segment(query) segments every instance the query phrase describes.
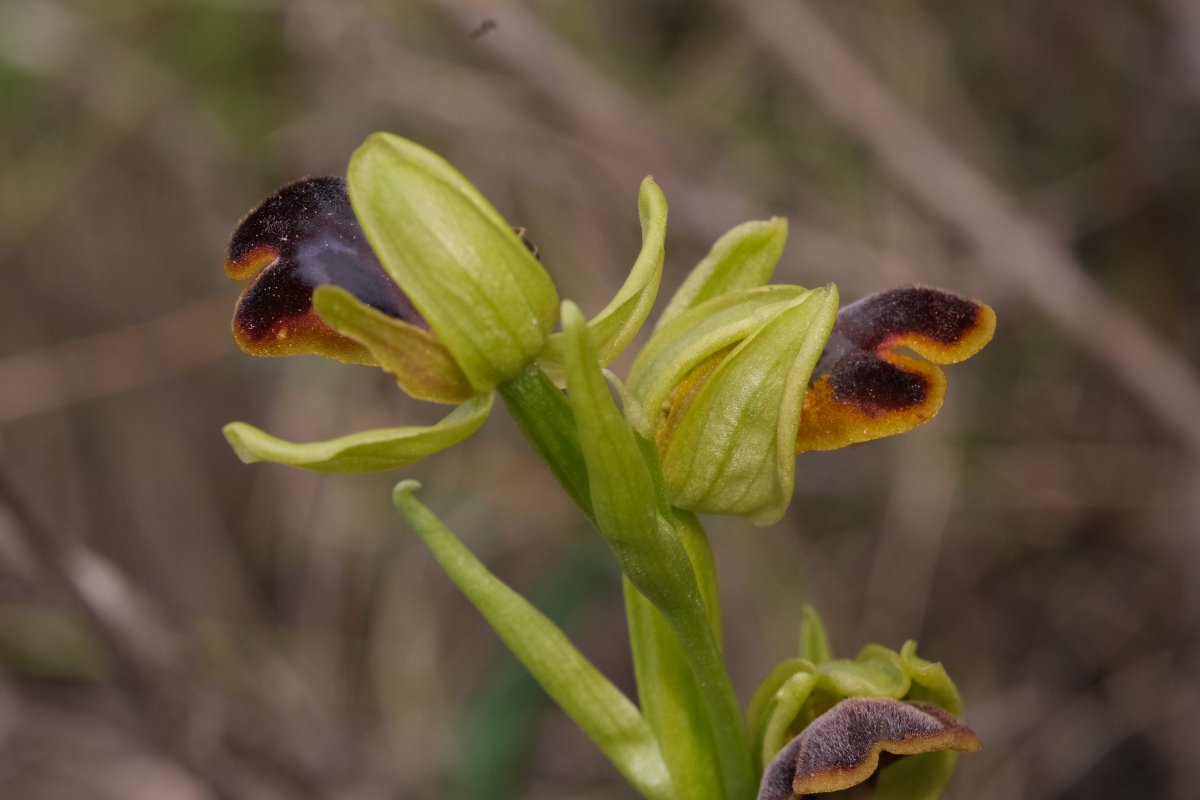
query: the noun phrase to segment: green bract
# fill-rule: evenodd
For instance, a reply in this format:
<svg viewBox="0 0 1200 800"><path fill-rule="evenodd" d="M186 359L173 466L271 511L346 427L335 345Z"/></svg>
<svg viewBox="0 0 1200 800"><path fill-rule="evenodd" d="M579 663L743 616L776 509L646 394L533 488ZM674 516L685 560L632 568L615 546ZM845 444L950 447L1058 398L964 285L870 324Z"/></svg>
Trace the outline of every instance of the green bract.
<svg viewBox="0 0 1200 800"><path fill-rule="evenodd" d="M539 263L495 209L459 172L438 155L405 139L387 133L375 133L353 154L348 171L348 187L354 211L373 249L389 275L407 295L477 392L484 392L515 376L542 351L557 314L558 299L555 287Z"/></svg>
<svg viewBox="0 0 1200 800"><path fill-rule="evenodd" d="M669 777L653 733L636 707L572 645L560 629L511 589L488 571L450 531L412 495L419 484L406 480L394 488L394 504L421 537L449 577L473 603L534 677L643 795L651 800L673 800L678 797L672 790Z"/></svg>

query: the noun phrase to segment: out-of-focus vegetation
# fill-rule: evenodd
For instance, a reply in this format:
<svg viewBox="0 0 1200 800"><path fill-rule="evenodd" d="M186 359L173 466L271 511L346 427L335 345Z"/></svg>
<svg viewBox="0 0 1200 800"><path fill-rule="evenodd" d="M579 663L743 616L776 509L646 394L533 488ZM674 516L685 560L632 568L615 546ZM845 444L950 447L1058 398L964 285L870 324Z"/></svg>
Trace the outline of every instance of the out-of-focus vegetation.
<svg viewBox="0 0 1200 800"><path fill-rule="evenodd" d="M300 175L341 172L352 149L374 129L393 130L445 153L533 240L564 293L594 312L613 293L637 250L637 182L652 172L669 199L667 285L673 286L724 229L752 217L788 216L793 234L778 277L808 286L836 280L845 299L907 281L938 284L987 300L1000 314L997 340L977 359L952 371L947 407L933 424L898 439L801 459L793 511L774 529L716 524L715 543L727 601L727 654L744 698L774 662L795 652L801 603L820 607L839 651L914 638L957 679L985 752L962 760L953 798L1195 798L1200 690L1200 314L1200 13L1192 0L1050 2L538 2L246 0L1 0L0 22L0 796L14 800L252 798L629 798L632 792L546 700L393 516L388 491L399 475L325 476L238 462L219 434L222 423L241 418L298 440L437 416L438 410L407 401L380 372L309 359L257 360L236 353L227 324L238 289L221 274L224 241L242 214L275 187ZM590 532L500 413L478 437L403 474L424 481L423 497L505 578L537 600L621 686L631 686L617 576Z"/></svg>

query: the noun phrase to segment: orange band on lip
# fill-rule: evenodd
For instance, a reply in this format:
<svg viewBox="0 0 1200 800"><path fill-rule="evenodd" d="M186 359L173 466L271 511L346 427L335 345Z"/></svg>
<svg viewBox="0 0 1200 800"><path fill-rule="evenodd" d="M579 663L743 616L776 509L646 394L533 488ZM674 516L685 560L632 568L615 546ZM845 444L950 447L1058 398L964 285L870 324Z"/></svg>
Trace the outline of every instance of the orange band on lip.
<svg viewBox="0 0 1200 800"><path fill-rule="evenodd" d="M993 337L996 316L989 306L940 290L923 287L910 287L887 291L859 301L842 309L806 394L797 439L797 452L835 449L904 432L935 417L943 402L946 383L944 374L935 364L957 363L973 355ZM907 347L925 360L891 352L894 347Z"/></svg>
<svg viewBox="0 0 1200 800"><path fill-rule="evenodd" d="M226 274L235 279L253 279L239 297L233 321L234 341L249 354L274 356L313 353L352 363L375 364L366 348L329 327L312 308L312 294L318 285L338 285L377 311L424 328L425 323L408 298L385 272L366 239L352 209L344 180L337 177L314 177L293 182L272 194L240 222L231 239L225 263Z"/></svg>

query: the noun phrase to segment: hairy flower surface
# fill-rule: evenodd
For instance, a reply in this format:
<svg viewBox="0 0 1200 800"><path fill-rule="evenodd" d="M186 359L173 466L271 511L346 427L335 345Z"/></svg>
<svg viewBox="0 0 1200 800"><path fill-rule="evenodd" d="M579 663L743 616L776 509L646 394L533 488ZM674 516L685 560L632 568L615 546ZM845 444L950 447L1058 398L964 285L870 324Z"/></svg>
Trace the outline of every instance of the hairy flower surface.
<svg viewBox="0 0 1200 800"><path fill-rule="evenodd" d="M233 322L234 340L248 354L273 356L312 353L354 363L376 364L366 347L330 327L313 308L313 294L317 287L327 285L341 286L361 302L385 315L422 327L428 327L407 296L387 274L373 252L353 212L344 178L329 176L304 178L275 191L241 221L231 238L225 262L226 275L237 280L250 280L238 301Z"/></svg>
<svg viewBox="0 0 1200 800"><path fill-rule="evenodd" d="M915 755L946 750L973 752L982 748L978 737L950 712L934 704L878 698L856 697L842 701L814 720L780 752L765 773L757 800L795 800L807 794L839 791L862 783L877 770L881 753Z"/></svg>
<svg viewBox="0 0 1200 800"><path fill-rule="evenodd" d="M797 452L834 449L901 433L931 419L941 407L946 391L946 375L935 365L954 364L975 354L990 340L995 328L995 314L989 306L942 290L925 287L908 287L884 291L841 308L806 395L797 440ZM893 352L896 347L907 347L921 359Z"/></svg>

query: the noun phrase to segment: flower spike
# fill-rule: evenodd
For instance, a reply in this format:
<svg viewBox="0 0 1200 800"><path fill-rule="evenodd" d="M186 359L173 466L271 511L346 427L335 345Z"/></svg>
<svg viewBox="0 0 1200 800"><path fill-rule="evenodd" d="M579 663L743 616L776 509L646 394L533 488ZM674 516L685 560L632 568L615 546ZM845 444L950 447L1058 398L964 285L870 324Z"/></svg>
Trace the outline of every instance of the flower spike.
<svg viewBox="0 0 1200 800"><path fill-rule="evenodd" d="M246 216L232 235L224 268L229 277L238 280L253 279L240 296L233 321L234 338L241 349L253 355L275 356L312 353L351 363L376 364L368 349L331 328L312 307L315 287L328 284L340 286L366 305L390 317L424 329L428 327L404 292L393 282L375 256L353 213L344 179L326 176L306 178L280 188Z"/></svg>
<svg viewBox="0 0 1200 800"><path fill-rule="evenodd" d="M991 339L995 326L995 314L989 306L933 288L911 287L885 291L842 308L805 397L796 451L828 450L901 433L931 419L941 407L945 392L945 376L936 365L957 363L975 354ZM896 354L891 349L902 345L925 359Z"/></svg>

